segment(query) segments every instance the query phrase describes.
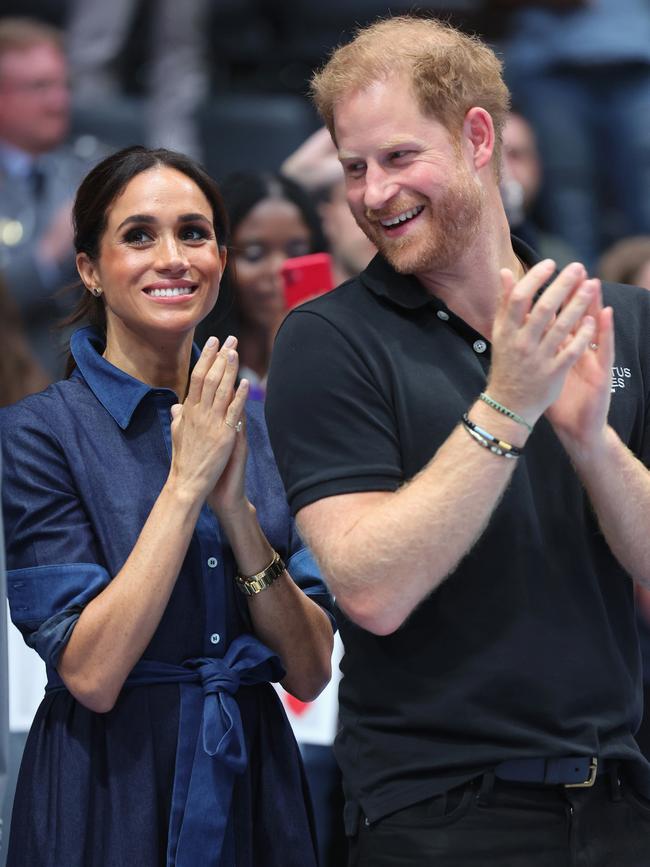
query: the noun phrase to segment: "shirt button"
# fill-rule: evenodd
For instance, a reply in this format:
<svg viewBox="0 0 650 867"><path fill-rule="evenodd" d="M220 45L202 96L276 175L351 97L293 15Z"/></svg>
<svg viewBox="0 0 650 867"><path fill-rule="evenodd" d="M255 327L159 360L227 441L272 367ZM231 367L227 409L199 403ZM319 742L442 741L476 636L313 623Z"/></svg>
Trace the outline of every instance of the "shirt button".
<svg viewBox="0 0 650 867"><path fill-rule="evenodd" d="M210 639L211 643L215 645L219 643L220 641L220 635L217 633L213 633L210 637Z"/></svg>
<svg viewBox="0 0 650 867"><path fill-rule="evenodd" d="M481 354L485 352L487 348L486 342L482 340L476 340L473 344L473 348L475 352Z"/></svg>
<svg viewBox="0 0 650 867"><path fill-rule="evenodd" d="M218 565L218 561L215 557L211 557L207 560L207 564L209 568L214 568Z"/></svg>
<svg viewBox="0 0 650 867"><path fill-rule="evenodd" d="M443 321L448 321L450 317L449 318L449 314L445 311L443 310L438 310L436 314L439 319Z"/></svg>

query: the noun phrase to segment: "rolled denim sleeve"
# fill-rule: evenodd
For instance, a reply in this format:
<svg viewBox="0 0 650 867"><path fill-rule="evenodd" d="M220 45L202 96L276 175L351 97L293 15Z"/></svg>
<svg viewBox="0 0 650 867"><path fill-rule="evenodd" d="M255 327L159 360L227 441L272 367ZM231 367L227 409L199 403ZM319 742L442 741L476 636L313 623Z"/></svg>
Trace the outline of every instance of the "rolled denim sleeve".
<svg viewBox="0 0 650 867"><path fill-rule="evenodd" d="M25 642L39 654L48 665L55 667L60 656L85 605L108 585L110 578L106 570L95 564L82 564L42 566L12 570L7 574L7 590L12 620L23 635Z"/></svg>
<svg viewBox="0 0 650 867"><path fill-rule="evenodd" d="M99 560L94 534L75 485L62 447L48 427L45 417L22 404L3 410L0 416L0 433L3 457L3 477L2 494L7 556L7 589L12 619L23 635L27 644L35 649L48 665L55 666L85 605L109 583L110 576Z"/></svg>

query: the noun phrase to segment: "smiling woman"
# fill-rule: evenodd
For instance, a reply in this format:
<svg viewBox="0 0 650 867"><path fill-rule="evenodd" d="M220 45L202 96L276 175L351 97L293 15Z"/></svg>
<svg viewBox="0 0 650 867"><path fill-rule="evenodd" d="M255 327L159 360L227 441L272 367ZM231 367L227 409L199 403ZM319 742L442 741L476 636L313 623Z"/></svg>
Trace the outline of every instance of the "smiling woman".
<svg viewBox="0 0 650 867"><path fill-rule="evenodd" d="M292 525L258 405L246 405L248 380L238 380L237 339L208 338L202 352L192 343L194 328L214 306L226 258L227 221L218 188L199 166L180 154L137 147L121 151L98 165L80 185L74 210L77 265L86 291L73 319L88 318L92 324L73 334L68 378L2 412L0 418L4 463L3 501L12 617L27 641L46 661L49 682L27 743L16 793L7 865L32 867L130 864L223 867L310 867L316 863L300 755L270 680L278 682L303 701L317 696L329 677L332 634L328 597L312 559Z"/></svg>

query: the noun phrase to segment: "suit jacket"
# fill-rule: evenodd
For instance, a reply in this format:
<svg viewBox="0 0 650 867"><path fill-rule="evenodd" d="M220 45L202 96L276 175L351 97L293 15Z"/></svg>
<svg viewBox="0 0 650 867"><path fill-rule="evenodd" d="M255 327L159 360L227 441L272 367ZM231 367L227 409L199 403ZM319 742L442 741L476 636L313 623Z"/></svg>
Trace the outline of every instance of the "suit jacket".
<svg viewBox="0 0 650 867"><path fill-rule="evenodd" d="M68 259L60 267L43 264L36 256L37 244L63 205L71 201L82 178L101 155L99 148L88 157L78 155L72 147L64 146L38 158L38 183L32 175L15 170L15 158L3 148L0 140L0 268L12 296L18 304L31 348L44 367L56 378L61 372L60 349L61 338L51 327L66 308L66 302L56 295L61 288L76 279L72 246Z"/></svg>

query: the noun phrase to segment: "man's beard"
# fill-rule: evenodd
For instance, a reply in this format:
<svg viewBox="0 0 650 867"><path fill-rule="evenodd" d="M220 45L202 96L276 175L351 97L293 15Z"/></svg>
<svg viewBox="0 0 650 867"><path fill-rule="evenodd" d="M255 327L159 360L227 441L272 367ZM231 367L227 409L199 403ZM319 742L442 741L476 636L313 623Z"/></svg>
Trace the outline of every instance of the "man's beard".
<svg viewBox="0 0 650 867"><path fill-rule="evenodd" d="M427 271L444 271L450 269L473 242L478 232L483 206L483 191L463 166L456 171L454 179L435 202L426 201L424 214L414 219L427 221L427 227L414 227L415 231L398 238L389 238L378 224L376 215L369 219L367 213L361 227L383 256L397 272L405 274L416 274ZM411 200L402 206L398 200L390 207L393 214L404 211L415 206Z"/></svg>

